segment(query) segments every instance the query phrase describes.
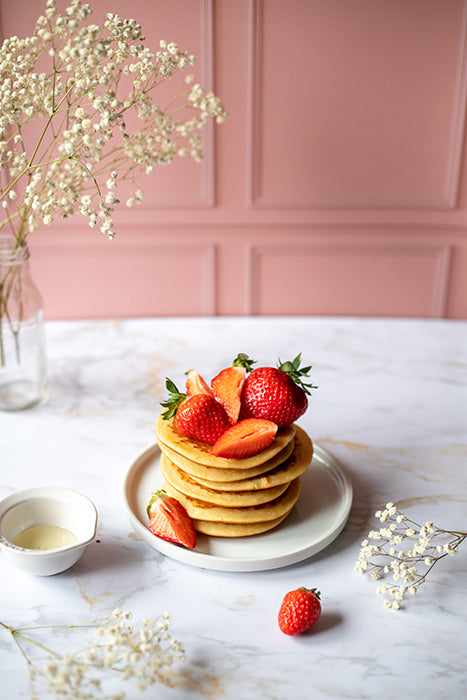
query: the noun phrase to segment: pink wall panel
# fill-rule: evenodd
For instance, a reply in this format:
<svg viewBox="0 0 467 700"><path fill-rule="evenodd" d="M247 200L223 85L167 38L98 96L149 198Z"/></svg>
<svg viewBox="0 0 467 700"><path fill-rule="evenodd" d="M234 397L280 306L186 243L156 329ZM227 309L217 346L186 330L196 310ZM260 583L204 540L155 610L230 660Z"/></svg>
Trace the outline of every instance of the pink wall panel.
<svg viewBox="0 0 467 700"><path fill-rule="evenodd" d="M272 246L256 247L252 250L251 267L253 312L259 314L283 314L294 305L297 314L314 313L325 313L343 315L352 314L355 307L364 310L365 315L388 316L394 315L394 307L404 305L405 315L441 316L445 309L445 290L444 286L449 264L449 250L442 247L416 248L402 244L398 246L349 245L345 244L339 246L327 245L299 247Z"/></svg>
<svg viewBox="0 0 467 700"><path fill-rule="evenodd" d="M406 231L403 236L387 232L374 242L375 232L347 231L344 235L338 230L299 230L225 229L219 237L217 230L172 228L166 236L150 236L140 232L130 238L122 237L109 241L102 237L89 246L89 234L69 241L68 252L69 262L63 266L64 248L55 249L53 233L43 235L41 244L33 247L34 271L55 318L66 316L70 297L80 297L84 317L127 317L136 306L142 315L227 314L355 314L355 308L363 315L443 317L447 315L450 292L457 270L453 271L456 246L447 246L442 236L429 231L417 232Z"/></svg>
<svg viewBox="0 0 467 700"><path fill-rule="evenodd" d="M63 266L64 251L55 247L52 240L49 245L41 245L34 249L33 264L35 278L38 282L42 293L55 317L63 318L69 316L69 298L80 299L80 316L91 318L110 317L122 318L133 316L136 308L139 316L150 316L157 313L164 315L212 315L215 310L215 247L209 243L204 244L195 238L183 241L179 240L174 251L173 238L165 243L155 236L150 242L141 242L137 234L132 237L122 237L109 241L103 236L91 242L88 235L84 240L75 239L69 249L69 261Z"/></svg>
<svg viewBox="0 0 467 700"><path fill-rule="evenodd" d="M116 239L110 242L79 217L36 231L31 239L33 270L44 295L47 318L117 317L151 315L270 314L338 314L467 317L467 172L465 128L467 91L467 0L235 0L132 0L112 0L110 9L124 17L133 17L142 24L149 43L156 46L160 38L174 41L197 56L196 79L221 96L230 116L223 126L208 129L204 135L205 159L201 165L184 159L151 174L143 183L144 204L130 209L123 206L116 217ZM0 0L0 19L3 36L29 34L46 0ZM108 0L90 0L96 22L109 10ZM67 0L56 0L59 8L67 7Z"/></svg>
<svg viewBox="0 0 467 700"><path fill-rule="evenodd" d="M262 206L335 207L430 207L449 206L452 200L453 172L457 163L455 152L463 123L458 119L465 106L465 90L459 87L465 60L463 2L442 3L438 0L407 0L342 2L298 2L300 23L287 0L256 3L258 11L254 18L255 85L259 86L253 96L253 137L254 203Z"/></svg>

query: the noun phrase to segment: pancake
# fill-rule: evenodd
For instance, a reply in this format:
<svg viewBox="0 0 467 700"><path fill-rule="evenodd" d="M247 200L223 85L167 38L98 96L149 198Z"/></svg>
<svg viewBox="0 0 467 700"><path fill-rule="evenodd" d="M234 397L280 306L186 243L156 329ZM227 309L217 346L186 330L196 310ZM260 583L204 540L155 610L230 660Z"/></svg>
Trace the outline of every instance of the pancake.
<svg viewBox="0 0 467 700"><path fill-rule="evenodd" d="M182 503L192 519L218 522L223 523L239 523L244 524L257 523L274 520L289 513L295 504L300 494L300 478L296 477L290 484L282 495L270 502L254 506L238 507L226 507L212 504L184 494L164 479L164 488L168 494L174 497Z"/></svg>
<svg viewBox="0 0 467 700"><path fill-rule="evenodd" d="M313 443L305 431L296 425L296 432L294 446L290 456L283 462L278 465L249 479L247 470L245 479L232 482L216 481L214 476L212 480L200 478L196 476L193 477L200 485L218 490L222 490L249 491L257 489L268 489L291 481L305 472L311 463L313 455ZM283 449L289 451L290 445ZM269 462L262 466L268 466Z"/></svg>
<svg viewBox="0 0 467 700"><path fill-rule="evenodd" d="M172 421L164 420L159 413L154 429L159 445L166 445L176 452L191 460L203 465L223 469L248 469L262 464L280 452L294 438L296 428L292 425L278 431L274 441L266 448L257 454L241 459L229 459L215 456L210 453L211 445L203 442L185 437L176 430Z"/></svg>
<svg viewBox="0 0 467 700"><path fill-rule="evenodd" d="M161 472L168 483L185 495L199 499L208 503L227 507L246 506L253 506L272 501L284 493L288 486L291 480L270 488L265 487L261 489L237 491L216 490L211 481L211 486L207 487L197 482L173 463L169 459L163 452L160 461Z"/></svg>
<svg viewBox="0 0 467 700"><path fill-rule="evenodd" d="M263 522L246 524L213 522L201 520L193 520L195 529L200 533L211 536L228 537L241 537L250 536L266 532L276 527L290 514L287 513L273 520Z"/></svg>
<svg viewBox="0 0 467 700"><path fill-rule="evenodd" d="M191 460L176 452L166 445L158 443L162 453L166 454L169 459L181 469L197 480L201 483L206 479L206 486L213 486L212 481L216 484L215 488L220 488L220 484L224 484L227 490L238 488L231 482L240 482L273 469L287 460L294 450L294 442L292 439L280 452L266 462L255 467L251 467L248 469L218 469L214 467L198 464Z"/></svg>

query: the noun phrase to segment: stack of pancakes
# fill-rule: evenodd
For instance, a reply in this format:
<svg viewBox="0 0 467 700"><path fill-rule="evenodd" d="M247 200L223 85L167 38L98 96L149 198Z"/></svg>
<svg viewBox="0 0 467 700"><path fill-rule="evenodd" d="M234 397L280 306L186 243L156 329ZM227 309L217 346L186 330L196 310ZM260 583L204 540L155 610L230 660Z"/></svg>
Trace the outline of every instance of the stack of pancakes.
<svg viewBox="0 0 467 700"><path fill-rule="evenodd" d="M300 475L304 473L310 464L313 456L313 444L304 430L294 425L279 430L272 444L259 453L243 459L228 459L214 456L210 454L211 445L185 437L176 430L172 421L163 420L160 414L154 427L161 453L160 466L164 481L163 487L167 493L176 498L184 505L198 532L214 536L233 537L247 536L265 532L273 528L283 521L291 511L300 494Z"/></svg>

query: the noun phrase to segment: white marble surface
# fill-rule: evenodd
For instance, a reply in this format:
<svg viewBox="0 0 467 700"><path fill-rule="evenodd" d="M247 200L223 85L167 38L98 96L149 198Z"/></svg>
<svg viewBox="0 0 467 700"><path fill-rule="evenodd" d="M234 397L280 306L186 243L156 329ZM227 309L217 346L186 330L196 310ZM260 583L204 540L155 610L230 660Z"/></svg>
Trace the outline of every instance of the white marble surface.
<svg viewBox="0 0 467 700"><path fill-rule="evenodd" d="M466 550L441 564L404 611L387 611L375 593L375 584L352 571L362 538L376 523L371 514L390 499L420 522L430 519L449 529L467 529L467 322L400 320L301 318L177 319L48 323L47 332L51 385L47 403L25 412L0 415L0 497L33 485L62 485L80 490L93 500L99 512L98 539L72 569L55 577L35 578L17 571L0 555L0 619L9 625L83 622L103 616L118 606L133 612L136 620L168 610L172 617L172 634L185 644L187 660L175 678L175 689L157 688L140 697L207 700L374 698L464 699L467 687ZM184 370L195 367L209 378L243 350L265 365L302 352L305 362L313 364L313 380L318 386L300 423L313 439L339 459L354 483L354 501L347 527L335 542L323 552L299 564L266 572L234 573L197 569L162 556L140 541L127 522L122 503L122 482L133 460L154 442L153 423L164 395L165 375L182 385ZM275 620L284 592L301 584L322 590L323 614L313 632L293 639L280 633ZM24 662L7 633L0 629L1 699L28 698L29 688Z"/></svg>

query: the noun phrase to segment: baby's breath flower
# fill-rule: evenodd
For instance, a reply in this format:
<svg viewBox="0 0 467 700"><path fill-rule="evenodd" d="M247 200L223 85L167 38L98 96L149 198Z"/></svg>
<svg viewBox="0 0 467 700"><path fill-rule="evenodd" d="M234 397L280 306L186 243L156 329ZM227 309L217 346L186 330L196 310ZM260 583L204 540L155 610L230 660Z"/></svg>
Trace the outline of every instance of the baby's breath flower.
<svg viewBox="0 0 467 700"><path fill-rule="evenodd" d="M132 618L132 613L116 608L106 620L95 624L58 626L57 631L78 633L80 637L79 650L65 655L46 647L47 642L38 645L36 641L31 642L41 650L41 658L30 657L27 630L38 632L41 628L28 628L12 629L0 621L0 625L8 630L20 647L28 663L28 673L33 685L33 693L43 691L45 697L55 696L72 700L78 698L110 697L104 690L106 682L114 673L122 681L136 684L130 697L136 697L135 688L141 685L146 688L156 683L169 684L171 669L175 662L184 660L184 650L182 644L171 637L168 631L170 626L170 616L166 612L157 619L144 618L140 628L134 630L129 622ZM97 644L90 641L83 649L82 638L92 628L101 641ZM44 651L51 655L47 661L42 660ZM161 625L164 631L162 638L158 631ZM124 698L126 693L121 693L117 697Z"/></svg>
<svg viewBox="0 0 467 700"><path fill-rule="evenodd" d="M47 0L45 12L37 19L34 37L23 39L13 37L6 39L0 49L0 167L10 174L11 181L0 189L0 200L6 216L0 223L0 229L14 226L19 244L40 224L50 225L57 217L67 217L75 213L89 217L91 227L95 227L98 202L106 196L103 189L115 190L125 179L135 188L127 203L131 206L140 202L143 194L136 184L139 177L154 170L157 166L171 163L178 154L190 155L198 162L203 156L201 139L194 132L204 128L210 118L219 124L225 120L226 114L219 98L198 84L192 86L193 75L184 76L186 67L194 64L195 58L181 49L176 42L161 40L156 54L144 45L145 39L141 26L133 19L123 19L114 13L107 13L102 24L85 24L91 14L90 5L74 0L62 13L57 10L54 0ZM181 84L165 111L152 98L153 93L163 81L179 76ZM107 211L107 222L100 228L110 237L114 236L113 211ZM37 142L29 132L31 119L44 125ZM107 202L116 205L120 200L108 196ZM44 68L43 63L47 57L50 64Z"/></svg>
<svg viewBox="0 0 467 700"><path fill-rule="evenodd" d="M399 511L391 501L385 508L376 511L375 517L386 526L369 532L367 538L362 541L358 560L353 568L360 574L368 573L372 580L379 580L390 574L399 585L388 588L384 585L377 586L376 594L385 594L384 606L391 609L398 609L405 596L417 594L418 589L426 580L426 576L436 563L446 556L453 556L457 554L459 546L467 536L465 532L444 530L436 526L430 521L421 526ZM418 573L417 564L425 565L424 573ZM378 541L378 545L370 544L369 540ZM394 545L406 545L398 550Z"/></svg>

